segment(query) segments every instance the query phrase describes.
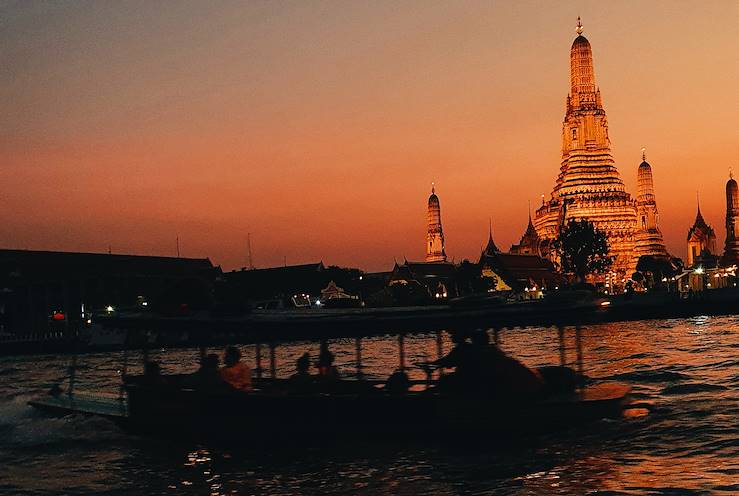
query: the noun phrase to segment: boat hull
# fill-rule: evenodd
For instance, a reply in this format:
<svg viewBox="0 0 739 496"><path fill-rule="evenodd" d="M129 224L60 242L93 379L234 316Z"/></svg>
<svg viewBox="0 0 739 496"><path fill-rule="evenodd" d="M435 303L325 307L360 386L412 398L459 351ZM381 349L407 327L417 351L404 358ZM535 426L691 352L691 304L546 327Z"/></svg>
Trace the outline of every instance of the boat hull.
<svg viewBox="0 0 739 496"><path fill-rule="evenodd" d="M206 393L190 389L149 388L132 385L127 386L127 401L114 396L102 397L82 394L49 396L30 401L30 405L47 413L60 416L73 414L92 415L108 418L133 434L182 439L236 441L288 437L294 439L334 439L347 437L394 438L442 438L448 436L467 439L488 435L507 437L555 431L599 419L619 417L628 403L629 387L621 384L603 384L534 402L515 402L485 397L440 395L428 391L395 395L379 391L337 394L322 393L294 394L267 392L239 393Z"/></svg>
<svg viewBox="0 0 739 496"><path fill-rule="evenodd" d="M136 387L128 388L129 410L126 426L133 432L182 435L200 438L217 438L232 439L282 435L315 438L362 435L413 436L472 433L509 434L533 433L556 430L598 419L619 416L628 400L629 387L621 385L601 385L535 402L517 402L485 397L443 395L425 392L394 395L381 392L350 394L293 394L255 393L206 394L193 390L154 391Z"/></svg>

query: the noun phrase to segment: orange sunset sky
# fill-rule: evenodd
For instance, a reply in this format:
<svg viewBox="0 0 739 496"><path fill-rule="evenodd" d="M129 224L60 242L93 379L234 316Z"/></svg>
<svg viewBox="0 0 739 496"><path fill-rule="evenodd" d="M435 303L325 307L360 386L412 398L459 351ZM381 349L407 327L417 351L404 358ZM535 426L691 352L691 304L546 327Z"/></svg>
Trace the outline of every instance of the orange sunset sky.
<svg viewBox="0 0 739 496"><path fill-rule="evenodd" d="M686 232L696 216L696 190L700 190L702 212L724 244L724 186L732 164L739 172L739 2L446 2L424 1L148 2L0 2L0 91L3 104L0 116L1 245L5 247L122 253L174 255L178 233L183 256L207 257L227 270L245 265L247 232L251 232L254 264L259 267L315 261L389 271L395 258L423 259L427 200L431 181L436 181L449 259L476 258L487 237L488 219L492 218L495 241L505 249L518 240L527 223L527 201L537 206L542 192L549 196L559 169L561 129L569 83L569 51L578 14L593 47L596 76L608 117L614 158L628 189L634 195L642 145L653 168L661 227L670 252L684 258Z"/></svg>

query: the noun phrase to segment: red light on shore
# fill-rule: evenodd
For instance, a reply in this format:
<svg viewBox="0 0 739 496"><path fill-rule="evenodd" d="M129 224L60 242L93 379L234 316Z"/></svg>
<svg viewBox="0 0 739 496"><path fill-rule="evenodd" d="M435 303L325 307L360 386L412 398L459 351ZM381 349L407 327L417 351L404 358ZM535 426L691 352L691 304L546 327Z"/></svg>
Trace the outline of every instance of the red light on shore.
<svg viewBox="0 0 739 496"><path fill-rule="evenodd" d="M52 320L59 321L65 320L66 318L65 314L60 312L54 312L52 315Z"/></svg>

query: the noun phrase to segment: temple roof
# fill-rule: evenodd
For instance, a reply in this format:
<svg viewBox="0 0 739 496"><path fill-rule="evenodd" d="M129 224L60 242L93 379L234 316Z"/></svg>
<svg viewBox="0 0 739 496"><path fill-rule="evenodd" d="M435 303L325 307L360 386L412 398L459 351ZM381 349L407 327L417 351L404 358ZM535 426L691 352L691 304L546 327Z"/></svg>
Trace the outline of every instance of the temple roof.
<svg viewBox="0 0 739 496"><path fill-rule="evenodd" d="M492 228L490 228L489 233L489 238L486 246L484 250L483 249L483 254L487 255L491 255L496 253L500 253L500 251L496 245L493 239L492 234Z"/></svg>
<svg viewBox="0 0 739 496"><path fill-rule="evenodd" d="M497 253L492 256L485 256L481 259L480 264L489 266L493 270L510 286L519 291L532 284L538 285L543 284L550 287L560 283L562 278L556 272L553 265L550 261L536 255L522 254Z"/></svg>
<svg viewBox="0 0 739 496"><path fill-rule="evenodd" d="M711 236L715 237L715 234L713 228L705 222L705 221L700 210L700 206L699 205L695 221L693 225L689 230L688 235L688 240L690 240L696 232L702 233L707 236Z"/></svg>
<svg viewBox="0 0 739 496"><path fill-rule="evenodd" d="M528 221L528 225L526 231L524 235L525 237L527 236L538 237L534 226L532 220L530 213L529 212Z"/></svg>

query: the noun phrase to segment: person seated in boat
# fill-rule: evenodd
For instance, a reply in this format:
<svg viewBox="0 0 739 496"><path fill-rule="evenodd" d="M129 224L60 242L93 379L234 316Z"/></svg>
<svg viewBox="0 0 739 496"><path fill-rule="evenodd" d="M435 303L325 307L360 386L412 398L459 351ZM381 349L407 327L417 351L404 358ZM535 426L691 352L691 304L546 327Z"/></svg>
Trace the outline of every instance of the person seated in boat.
<svg viewBox="0 0 739 496"><path fill-rule="evenodd" d="M143 383L150 386L163 385L167 382L161 374L161 368L158 362L154 361L148 361L144 363Z"/></svg>
<svg viewBox="0 0 739 496"><path fill-rule="evenodd" d="M252 385L251 370L245 363L241 361L241 352L234 346L229 346L225 349L224 356L224 366L220 370L220 375L223 380L237 390L242 391L252 391Z"/></svg>
<svg viewBox="0 0 739 496"><path fill-rule="evenodd" d="M319 356L316 366L318 370L318 377L325 379L339 379L338 369L333 365L334 361L334 357L333 353L329 351L328 345L326 341L321 341Z"/></svg>
<svg viewBox="0 0 739 496"><path fill-rule="evenodd" d="M219 371L219 358L217 354L212 353L204 356L201 360L199 369L185 380L184 385L187 388L192 388L207 391L227 391L231 387L223 380Z"/></svg>
<svg viewBox="0 0 739 496"><path fill-rule="evenodd" d="M306 351L296 362L296 373L290 377L290 388L299 392L303 392L309 389L313 381L313 376L311 376L309 372L310 366L310 355Z"/></svg>
<svg viewBox="0 0 739 496"><path fill-rule="evenodd" d="M402 394L407 393L411 385L410 379L405 370L399 368L393 372L387 380L384 388L391 394Z"/></svg>

